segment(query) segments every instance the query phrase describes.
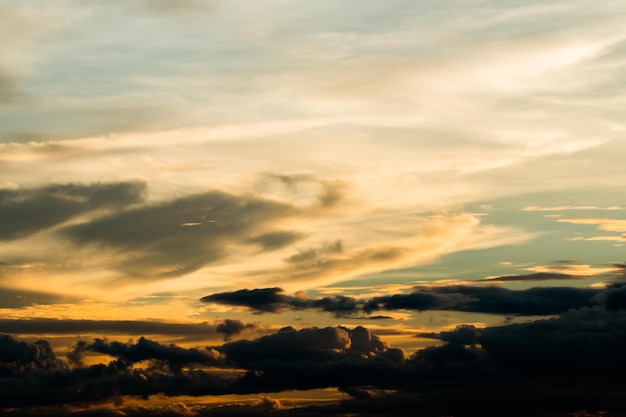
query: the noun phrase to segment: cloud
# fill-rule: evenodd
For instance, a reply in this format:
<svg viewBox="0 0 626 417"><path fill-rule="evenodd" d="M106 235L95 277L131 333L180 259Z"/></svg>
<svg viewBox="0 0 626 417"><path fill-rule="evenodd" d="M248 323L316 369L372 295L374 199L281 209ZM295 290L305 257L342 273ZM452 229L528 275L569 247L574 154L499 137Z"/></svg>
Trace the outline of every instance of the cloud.
<svg viewBox="0 0 626 417"><path fill-rule="evenodd" d="M0 189L0 240L12 240L27 236L49 228L55 227L80 215L96 211L119 209L141 202L145 195L146 183L135 181L114 183L98 183L86 185L80 184L67 184L49 185L37 188Z"/></svg>
<svg viewBox="0 0 626 417"><path fill-rule="evenodd" d="M474 286L453 285L449 286L417 287L411 293L387 295L368 298L355 298L339 295L313 299L286 295L281 288L269 288L220 293L203 297L200 301L229 305L241 306L262 312L278 313L284 310L311 309L330 312L338 316L347 316L381 311L408 310L421 311L436 310L460 311L499 314L532 315L543 315L558 314L568 310L595 305L594 297L602 290L564 287L534 288L523 290L511 290L494 286Z"/></svg>
<svg viewBox="0 0 626 417"><path fill-rule="evenodd" d="M130 342L125 343L103 339L96 339L91 342L80 341L71 352L68 353L68 358L71 358L73 362L79 362L83 352L95 352L109 355L123 361L125 366L129 366L136 363L148 360L160 360L164 361L173 369L178 373L182 366L192 364L218 365L223 359L218 351L211 349L189 348L182 348L172 344L166 346L142 337L135 343Z"/></svg>
<svg viewBox="0 0 626 417"><path fill-rule="evenodd" d="M550 265L540 265L527 268L525 270L533 271L537 273L555 273L569 275L582 278L595 276L599 277L608 276L613 276L622 270L616 265L612 265L597 267L593 267L589 265L581 264L577 264L573 261L557 261Z"/></svg>
<svg viewBox="0 0 626 417"><path fill-rule="evenodd" d="M218 2L217 0L137 0L142 4L158 12L170 12L189 11L212 10Z"/></svg>
<svg viewBox="0 0 626 417"><path fill-rule="evenodd" d="M113 334L136 335L159 335L193 337L203 336L207 338L223 332L217 331L222 322L202 323L178 323L157 321L127 320L75 320L44 318L14 319L0 319L0 327L5 333L14 334L80 335L90 334ZM246 326L254 326L250 324Z"/></svg>
<svg viewBox="0 0 626 417"><path fill-rule="evenodd" d="M32 52L33 46L43 38L53 32L62 18L50 13L50 7L33 8L22 5L15 7L4 3L0 8L0 41L4 46L0 56L0 103L13 103L23 98L19 88L23 79L32 74L33 59Z"/></svg>
<svg viewBox="0 0 626 417"><path fill-rule="evenodd" d="M279 249L288 246L305 237L305 235L301 233L289 231L279 231L275 232L271 232L252 237L247 241L250 243L259 245L265 251L269 251Z"/></svg>
<svg viewBox="0 0 626 417"><path fill-rule="evenodd" d="M527 416L539 411L539 416L582 409L624 411L620 394L625 387L622 375L626 368L622 358L626 343L622 330L626 324L626 311L598 307L574 309L553 318L523 323L481 328L466 324L453 330L417 335L439 339L443 344L425 348L410 356L401 349L392 347L365 327L284 328L276 333L251 340L230 341L218 346L186 348L158 343L145 338L126 343L101 339L79 342L70 353L71 367L57 358L47 342L23 342L9 336L0 336L0 370L4 382L0 386L0 397L5 405L18 407L28 404L94 403L124 395L145 397L158 393L166 397L182 395L192 396L275 392L285 390L336 387L352 396L352 400L336 404L307 406L312 415L349 413L358 416L406 415L406 409L429 410L433 415L496 416L522 395L525 399L511 415ZM255 406L259 416L280 408L288 415L302 415L306 408L284 409L274 401L261 399ZM114 358L106 365L83 365L79 359L84 352L97 352ZM201 406L193 409L202 415L205 411L210 415L234 415L245 410L235 405L212 414ZM606 289L605 295L621 292L623 285ZM240 370L233 375L220 370Z"/></svg>
<svg viewBox="0 0 626 417"><path fill-rule="evenodd" d="M279 312L283 309L291 306L295 298L285 295L281 288L275 287L273 288L267 288L248 290L250 289L244 289L231 292L218 293L206 296L200 300L204 302L247 307L262 312Z"/></svg>
<svg viewBox="0 0 626 417"><path fill-rule="evenodd" d="M570 309L593 305L592 297L597 294L599 290L564 287L542 288L532 288L524 290L509 290L504 288L491 286L486 287L472 286L443 286L440 287L419 288L411 294L401 294L373 298L365 307L368 311L403 309L409 309L421 311L431 309L475 312L501 314L536 315L559 314Z"/></svg>
<svg viewBox="0 0 626 417"><path fill-rule="evenodd" d="M578 210L602 210L611 211L622 210L625 208L618 206L609 206L605 207L595 206L555 206L551 207L533 206L527 206L521 209L523 211L555 211Z"/></svg>
<svg viewBox="0 0 626 417"><path fill-rule="evenodd" d="M614 232L626 232L626 220L622 219L600 218L560 218L556 220L558 222L575 224L584 225L597 225L598 230Z"/></svg>
<svg viewBox="0 0 626 417"><path fill-rule="evenodd" d="M132 277L155 279L180 276L228 257L230 247L246 243L251 235L274 233L271 229L273 222L300 214L299 210L290 205L250 196L239 196L217 191L211 191L116 213L64 229L62 234L78 245L90 244L111 250L122 257L115 267Z"/></svg>
<svg viewBox="0 0 626 417"><path fill-rule="evenodd" d="M22 290L0 287L0 308L18 308L31 305L40 304L56 304L65 303L73 301L78 301L78 299L72 296L35 291ZM4 277L3 267L0 263L0 277ZM7 329L3 328L4 331L11 332Z"/></svg>
<svg viewBox="0 0 626 417"><path fill-rule="evenodd" d="M252 323L243 323L242 321L234 319L226 319L217 325L216 330L219 333L224 334L224 340L228 341L236 337L249 330L255 330L258 326Z"/></svg>
<svg viewBox="0 0 626 417"><path fill-rule="evenodd" d="M520 275L514 275L502 276L487 278L480 280L481 282L502 281L535 281L558 280L564 280L581 279L584 277L559 273L549 272L538 272L536 273Z"/></svg>

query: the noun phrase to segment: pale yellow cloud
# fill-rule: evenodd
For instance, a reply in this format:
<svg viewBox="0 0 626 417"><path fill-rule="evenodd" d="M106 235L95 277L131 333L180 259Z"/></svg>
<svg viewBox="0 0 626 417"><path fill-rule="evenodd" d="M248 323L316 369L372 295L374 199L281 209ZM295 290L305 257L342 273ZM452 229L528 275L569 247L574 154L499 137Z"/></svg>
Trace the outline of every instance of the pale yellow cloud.
<svg viewBox="0 0 626 417"><path fill-rule="evenodd" d="M583 237L576 237L568 239L568 240L577 241L616 241L621 242L626 241L626 235L614 236L609 235L605 236L601 236Z"/></svg>
<svg viewBox="0 0 626 417"><path fill-rule="evenodd" d="M528 268L524 268L524 270L540 273L557 273L583 277L589 277L598 275L616 273L622 271L622 269L617 267L593 267L589 265L580 264L559 263L561 264L545 265L540 265Z"/></svg>
<svg viewBox="0 0 626 417"><path fill-rule="evenodd" d="M622 210L625 208L618 206L609 206L605 207L595 206L554 206L550 207L534 206L527 206L521 209L523 211L537 211L541 212L548 211L557 211L580 210L600 210L613 211Z"/></svg>
<svg viewBox="0 0 626 417"><path fill-rule="evenodd" d="M626 219L597 218L562 218L557 220L557 222L568 223L580 225L597 225L597 229L600 230L612 232L626 232Z"/></svg>

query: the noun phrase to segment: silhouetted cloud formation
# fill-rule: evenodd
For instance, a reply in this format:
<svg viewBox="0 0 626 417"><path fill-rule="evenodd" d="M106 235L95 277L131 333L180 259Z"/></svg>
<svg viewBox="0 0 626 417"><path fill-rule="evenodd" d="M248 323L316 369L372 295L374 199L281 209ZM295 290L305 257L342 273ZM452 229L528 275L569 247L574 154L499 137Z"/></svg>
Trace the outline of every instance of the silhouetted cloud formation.
<svg viewBox="0 0 626 417"><path fill-rule="evenodd" d="M400 349L391 347L362 326L352 329L340 327L293 329L289 327L254 340L242 340L204 348L187 348L162 344L143 338L134 343L99 340L79 342L69 356L73 361L73 367L57 358L46 341L29 343L6 336L0 337L0 397L5 407L18 407L27 405L96 402L127 395L144 397L159 393L166 396L272 392L297 389L338 387L354 399L335 404L285 409L278 403L266 397L253 406L229 406L211 414L208 409L194 409L200 415L239 415L247 412L265 416L281 409L281 415L336 415L350 413L356 416L405 415L408 410L423 410L424 415L476 416L480 415L547 416L581 409L623 411L623 391L626 387L621 376L626 369L622 353L626 347L626 312L596 307L568 311L557 318L481 329L470 326L459 326L457 330L419 335L440 339L445 344L424 349L410 356ZM86 351L111 355L114 359L107 365L83 366L76 358ZM159 414L159 409L129 408L129 415L184 415L186 407L169 406L168 414ZM243 370L238 376L206 369L213 366ZM132 366L140 362L145 363L142 367ZM521 404L515 398L525 398Z"/></svg>
<svg viewBox="0 0 626 417"><path fill-rule="evenodd" d="M442 345L429 347L409 355L401 349L392 347L364 327L284 328L276 333L249 340L230 341L218 346L187 348L141 338L136 342L122 342L99 339L78 342L68 354L69 362L58 359L46 341L24 342L7 335L0 337L0 399L6 408L33 405L33 401L46 405L80 402L97 402L121 396L148 396L159 393L166 396L267 393L287 390L338 387L354 399L337 404L286 409L268 399L260 401L254 408L227 407L212 415L240 415L246 411L262 415L279 410L285 415L316 415L350 413L357 416L406 415L406 410L419 409L426 415L476 416L481 415L553 415L581 409L624 411L623 392L626 386L621 376L626 370L623 352L626 347L626 311L596 305L570 310L554 318L487 328L462 325L454 330L417 335L442 340ZM105 354L113 358L108 364L85 366L80 359L86 352ZM241 332L247 325L236 320L227 320L217 325L224 334ZM623 291L624 286L616 284L604 290L595 300L600 303ZM523 403L514 402L516 398L525 398ZM436 294L447 294L451 292L438 290ZM199 415L208 410L197 409Z"/></svg>
<svg viewBox="0 0 626 417"><path fill-rule="evenodd" d="M240 335L248 330L253 330L257 328L256 324L250 323L243 323L242 321L234 319L226 319L221 323L216 326L216 331L219 333L224 334L224 339L229 340L235 337Z"/></svg>
<svg viewBox="0 0 626 417"><path fill-rule="evenodd" d="M286 295L281 288L267 288L218 293L201 298L205 302L248 307L256 311L277 313L286 309L314 309L333 313L338 316L364 313L368 314L379 311L406 310L424 311L429 310L444 310L517 315L542 315L557 314L573 309L592 306L597 303L594 297L601 293L601 289L586 289L566 287L533 288L524 290L513 290L492 286L480 286L454 285L452 286L416 287L412 293L381 296L365 299L357 299L346 296L331 296L315 299L311 299Z"/></svg>
<svg viewBox="0 0 626 417"><path fill-rule="evenodd" d="M76 297L48 293L35 291L20 290L0 287L0 308L18 308L30 305L37 304L43 305L48 304L55 304L73 301L77 301ZM0 278L5 275L4 268L9 269L7 266L3 267L2 263L0 263ZM4 329L7 333L12 331Z"/></svg>
<svg viewBox="0 0 626 417"><path fill-rule="evenodd" d="M163 335L203 338L221 333L218 329L224 323L180 323L153 321L131 320L80 320L37 318L29 319L0 319L0 329L9 334L40 334L61 335L100 334L149 335ZM253 324L241 324L249 327Z"/></svg>
<svg viewBox="0 0 626 417"><path fill-rule="evenodd" d="M283 309L291 307L298 304L296 297L287 296L281 288L275 287L274 288L250 289L245 289L229 292L218 293L203 297L200 301L219 304L248 307L255 310L263 312L278 312Z"/></svg>
<svg viewBox="0 0 626 417"><path fill-rule="evenodd" d="M49 185L39 188L9 189L0 189L0 240L8 240L17 239L61 224L79 215L103 209L120 209L143 201L146 185L142 182L132 181L113 183L99 183L87 185L79 184L67 184Z"/></svg>
<svg viewBox="0 0 626 417"><path fill-rule="evenodd" d="M223 344L192 348L160 343L141 336L136 342L122 342L100 338L79 341L67 354L67 360L59 359L46 340L29 342L6 335L0 336L0 405L18 408L22 415L37 415L38 411L22 407L41 405L98 403L126 396L190 396L263 393L336 387L353 398L337 404L287 408L266 397L253 406L232 406L210 411L208 407L195 410L200 415L243 415L247 412L262 416L279 411L285 416L298 415L350 414L355 416L406 415L407 410L423 410L424 415L487 416L505 415L518 416L552 416L583 409L626 412L624 399L626 363L622 355L626 347L626 312L622 303L625 284L615 284L594 292L592 307L571 308L554 318L485 328L462 324L453 330L415 335L440 340L442 344L425 348L410 355L400 348L393 347L364 327L284 328L275 333L249 340L227 341ZM561 288L502 292L491 288L457 287L434 287L422 292L437 296L454 294L457 302L478 303L489 311L500 310L502 300L512 297L524 307L519 310L537 310L535 303L526 300L532 296L540 304L558 294L571 294ZM248 303L251 296L262 306L281 301L279 288L259 292L247 291L238 294ZM234 336L255 326L231 319L214 324L216 332ZM82 359L87 353L111 356L108 364L86 365ZM390 296L378 301L401 309L417 301L411 297L402 301ZM166 409L154 409L152 415L184 415L188 410L182 406ZM129 415L150 415L149 409L129 408ZM487 296L498 299L487 304ZM115 327L109 323L102 328Z"/></svg>
<svg viewBox="0 0 626 417"><path fill-rule="evenodd" d="M272 232L259 235L248 239L248 243L256 244L266 251L276 250L289 245L303 238L305 236L301 233L286 231L279 231L277 232Z"/></svg>
<svg viewBox="0 0 626 417"><path fill-rule="evenodd" d="M511 290L500 287L488 286L449 286L418 288L413 293L376 297L367 302L364 309L368 311L407 309L420 311L429 310L448 310L502 314L537 315L558 314L568 310L594 305L593 298L601 290L564 287L533 288L524 290Z"/></svg>
<svg viewBox="0 0 626 417"><path fill-rule="evenodd" d="M74 362L78 362L82 353L86 351L101 353L117 358L127 364L134 364L142 361L151 360L159 360L164 361L169 365L178 369L184 365L191 364L207 364L214 365L220 362L221 356L219 352L214 349L187 348L182 348L172 344L166 345L141 337L136 343L129 342L125 343L103 339L96 339L92 342L79 341L76 346L68 355Z"/></svg>

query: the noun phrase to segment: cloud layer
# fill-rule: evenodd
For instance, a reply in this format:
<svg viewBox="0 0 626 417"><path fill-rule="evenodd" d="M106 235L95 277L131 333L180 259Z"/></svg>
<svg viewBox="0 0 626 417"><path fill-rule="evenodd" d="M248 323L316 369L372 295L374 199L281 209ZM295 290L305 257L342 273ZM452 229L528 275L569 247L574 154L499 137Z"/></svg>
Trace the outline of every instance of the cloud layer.
<svg viewBox="0 0 626 417"><path fill-rule="evenodd" d="M181 395L195 396L278 392L284 390L338 387L354 399L339 404L313 407L308 410L319 415L350 412L357 416L404 415L409 408L421 408L437 415L444 413L462 416L501 415L503 409L513 416L531 415L545 416L585 409L592 411L624 412L621 390L625 387L621 375L626 369L622 356L626 343L622 330L626 323L626 314L623 309L607 309L599 305L592 308L573 309L554 318L487 328L464 325L452 330L417 335L441 340L442 344L423 349L412 355L391 346L364 327L284 328L273 334L250 340L228 341L221 345L191 348L159 343L142 337L136 342L125 343L100 339L78 342L68 354L68 362L59 359L45 340L27 342L5 335L0 338L0 359L3 387L0 391L4 406L19 407L33 404L34 397L40 405L79 402L98 402L120 396ZM80 360L88 351L113 357L107 365L84 365ZM257 409L258 416L275 411L280 403L268 401L266 409ZM521 395L527 399L512 410L509 403ZM252 410L234 407L220 410L225 414ZM284 409L285 415L306 412L302 409ZM609 294L622 291L623 285L607 289ZM443 401L452 394L456 401ZM200 415L209 409L197 408ZM223 372L230 369L240 371L233 373Z"/></svg>
<svg viewBox="0 0 626 417"><path fill-rule="evenodd" d="M301 296L289 296L280 288L266 288L213 294L203 297L201 301L220 304L247 307L256 311L276 313L289 309L300 310L309 309L330 312L337 316L346 316L365 313L369 314L380 311L411 310L417 311L438 310L517 315L542 315L559 314L571 309L594 306L598 297L610 290L573 288L569 287L540 287L523 290L510 290L505 288L492 286L480 286L455 285L449 286L417 287L410 293L380 296L367 299L359 299L340 295L311 299Z"/></svg>

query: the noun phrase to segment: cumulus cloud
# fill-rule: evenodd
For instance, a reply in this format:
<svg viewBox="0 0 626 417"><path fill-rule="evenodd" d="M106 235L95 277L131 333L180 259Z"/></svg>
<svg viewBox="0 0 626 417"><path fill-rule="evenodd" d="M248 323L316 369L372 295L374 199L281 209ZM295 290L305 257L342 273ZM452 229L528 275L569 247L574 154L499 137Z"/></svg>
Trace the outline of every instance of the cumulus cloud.
<svg viewBox="0 0 626 417"><path fill-rule="evenodd" d="M236 415L245 411L267 416L278 409L286 416L297 415L351 414L357 416L406 415L407 410L424 410L433 415L486 416L502 415L503 410L514 416L545 416L585 409L623 412L623 373L626 369L622 354L626 346L622 331L626 323L626 311L613 311L598 306L569 311L554 318L525 323L483 328L465 325L454 330L418 335L439 339L443 344L421 350L410 356L400 349L392 347L363 327L353 328L337 327L296 329L289 327L254 340L241 340L203 348L186 348L162 344L143 338L134 343L99 340L79 342L70 355L91 351L113 356L110 364L85 366L75 360L72 368L57 358L46 342L23 342L8 336L0 336L0 369L3 381L0 390L3 405L17 407L35 402L49 405L70 402L92 403L121 396L147 396L158 393L166 396L187 395L194 396L236 393L262 393L298 389L337 387L354 398L340 403L284 409L277 401L262 398L248 408L236 405L217 410L199 407L192 409L201 415ZM242 371L234 376L207 369L212 366ZM132 365L148 361L144 367ZM195 363L200 364L200 370L190 366Z"/></svg>
<svg viewBox="0 0 626 417"><path fill-rule="evenodd" d="M144 198L146 184L138 181L128 181L115 183L75 184L57 184L34 188L0 189L0 240L13 240L59 225L80 215L100 210L119 209L141 202Z"/></svg>
<svg viewBox="0 0 626 417"><path fill-rule="evenodd" d="M74 362L79 362L81 357L82 353L87 351L105 354L114 357L128 365L148 360L161 360L166 362L169 366L178 370L184 365L193 364L202 364L215 365L221 362L221 355L215 349L182 348L172 344L166 345L141 337L136 343L125 343L103 339L96 339L91 342L80 341L71 352L68 353L68 357Z"/></svg>
<svg viewBox="0 0 626 417"><path fill-rule="evenodd" d="M247 331L256 329L258 326L252 323L243 323L242 321L234 319L226 319L222 322L216 326L216 331L224 335L224 339L227 341L238 336Z"/></svg>

